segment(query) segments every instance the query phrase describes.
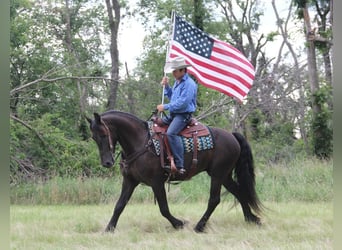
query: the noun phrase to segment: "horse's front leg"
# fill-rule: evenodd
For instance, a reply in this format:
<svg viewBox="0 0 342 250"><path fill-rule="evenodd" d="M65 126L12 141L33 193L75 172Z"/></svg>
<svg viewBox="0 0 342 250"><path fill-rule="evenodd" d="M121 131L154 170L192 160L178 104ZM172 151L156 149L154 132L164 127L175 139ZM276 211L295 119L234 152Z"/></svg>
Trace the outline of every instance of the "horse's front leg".
<svg viewBox="0 0 342 250"><path fill-rule="evenodd" d="M194 229L197 232L203 232L206 224L210 217L213 212L217 206L220 202L221 182L218 180L214 180L213 176L211 180L210 195L207 208L207 209L202 217Z"/></svg>
<svg viewBox="0 0 342 250"><path fill-rule="evenodd" d="M154 185L152 188L153 191L158 203L161 214L166 218L167 218L174 228L177 229L183 228L185 222L178 219L171 215L170 210L169 212L168 202L166 197L166 193L164 183L159 184L161 185Z"/></svg>
<svg viewBox="0 0 342 250"><path fill-rule="evenodd" d="M139 183L135 181L131 180L126 177L124 177L120 196L115 206L113 214L105 230L106 232L113 231L114 231L115 228L117 224L119 217L124 209L130 198L134 190Z"/></svg>

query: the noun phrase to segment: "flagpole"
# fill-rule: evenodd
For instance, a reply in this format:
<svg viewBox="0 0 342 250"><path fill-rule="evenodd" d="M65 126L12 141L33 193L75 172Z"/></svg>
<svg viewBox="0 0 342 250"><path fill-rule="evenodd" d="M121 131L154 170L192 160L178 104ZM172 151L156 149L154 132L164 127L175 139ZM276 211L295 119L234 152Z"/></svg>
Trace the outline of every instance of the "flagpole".
<svg viewBox="0 0 342 250"><path fill-rule="evenodd" d="M172 10L171 15L171 24L169 30L168 36L168 40L166 54L165 63L167 62L169 55L170 47L173 33L174 23L174 18L175 12L176 11ZM161 103L164 104L164 97L165 85L163 85L162 92L162 99ZM165 69L164 71L164 77L166 76ZM161 115L162 117L162 112Z"/></svg>

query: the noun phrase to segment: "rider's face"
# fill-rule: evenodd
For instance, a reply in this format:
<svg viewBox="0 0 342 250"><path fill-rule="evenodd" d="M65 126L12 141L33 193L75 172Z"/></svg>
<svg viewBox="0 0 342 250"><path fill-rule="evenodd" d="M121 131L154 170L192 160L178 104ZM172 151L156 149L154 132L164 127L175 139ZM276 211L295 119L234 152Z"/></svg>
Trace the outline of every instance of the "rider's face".
<svg viewBox="0 0 342 250"><path fill-rule="evenodd" d="M183 76L185 73L185 69L177 69L172 72L172 73L175 79L180 80Z"/></svg>

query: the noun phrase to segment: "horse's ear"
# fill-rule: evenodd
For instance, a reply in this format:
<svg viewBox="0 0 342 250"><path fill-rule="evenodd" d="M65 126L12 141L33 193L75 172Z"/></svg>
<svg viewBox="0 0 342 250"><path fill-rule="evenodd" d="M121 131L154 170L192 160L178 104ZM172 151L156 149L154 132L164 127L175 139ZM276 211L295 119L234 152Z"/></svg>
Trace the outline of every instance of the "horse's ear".
<svg viewBox="0 0 342 250"><path fill-rule="evenodd" d="M101 124L102 122L100 115L98 113L94 113L95 122L98 124Z"/></svg>

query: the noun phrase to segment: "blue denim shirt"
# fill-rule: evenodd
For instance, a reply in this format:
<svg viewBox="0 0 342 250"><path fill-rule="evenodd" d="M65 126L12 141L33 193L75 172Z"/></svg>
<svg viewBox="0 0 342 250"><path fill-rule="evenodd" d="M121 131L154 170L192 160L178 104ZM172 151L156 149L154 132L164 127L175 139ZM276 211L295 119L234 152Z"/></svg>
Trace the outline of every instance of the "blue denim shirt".
<svg viewBox="0 0 342 250"><path fill-rule="evenodd" d="M172 88L170 86L166 86L164 91L164 95L167 96L170 101L168 104L164 104L164 109L169 111L171 113L193 113L196 109L197 89L197 85L191 77L186 73L179 82L175 81L175 82Z"/></svg>

